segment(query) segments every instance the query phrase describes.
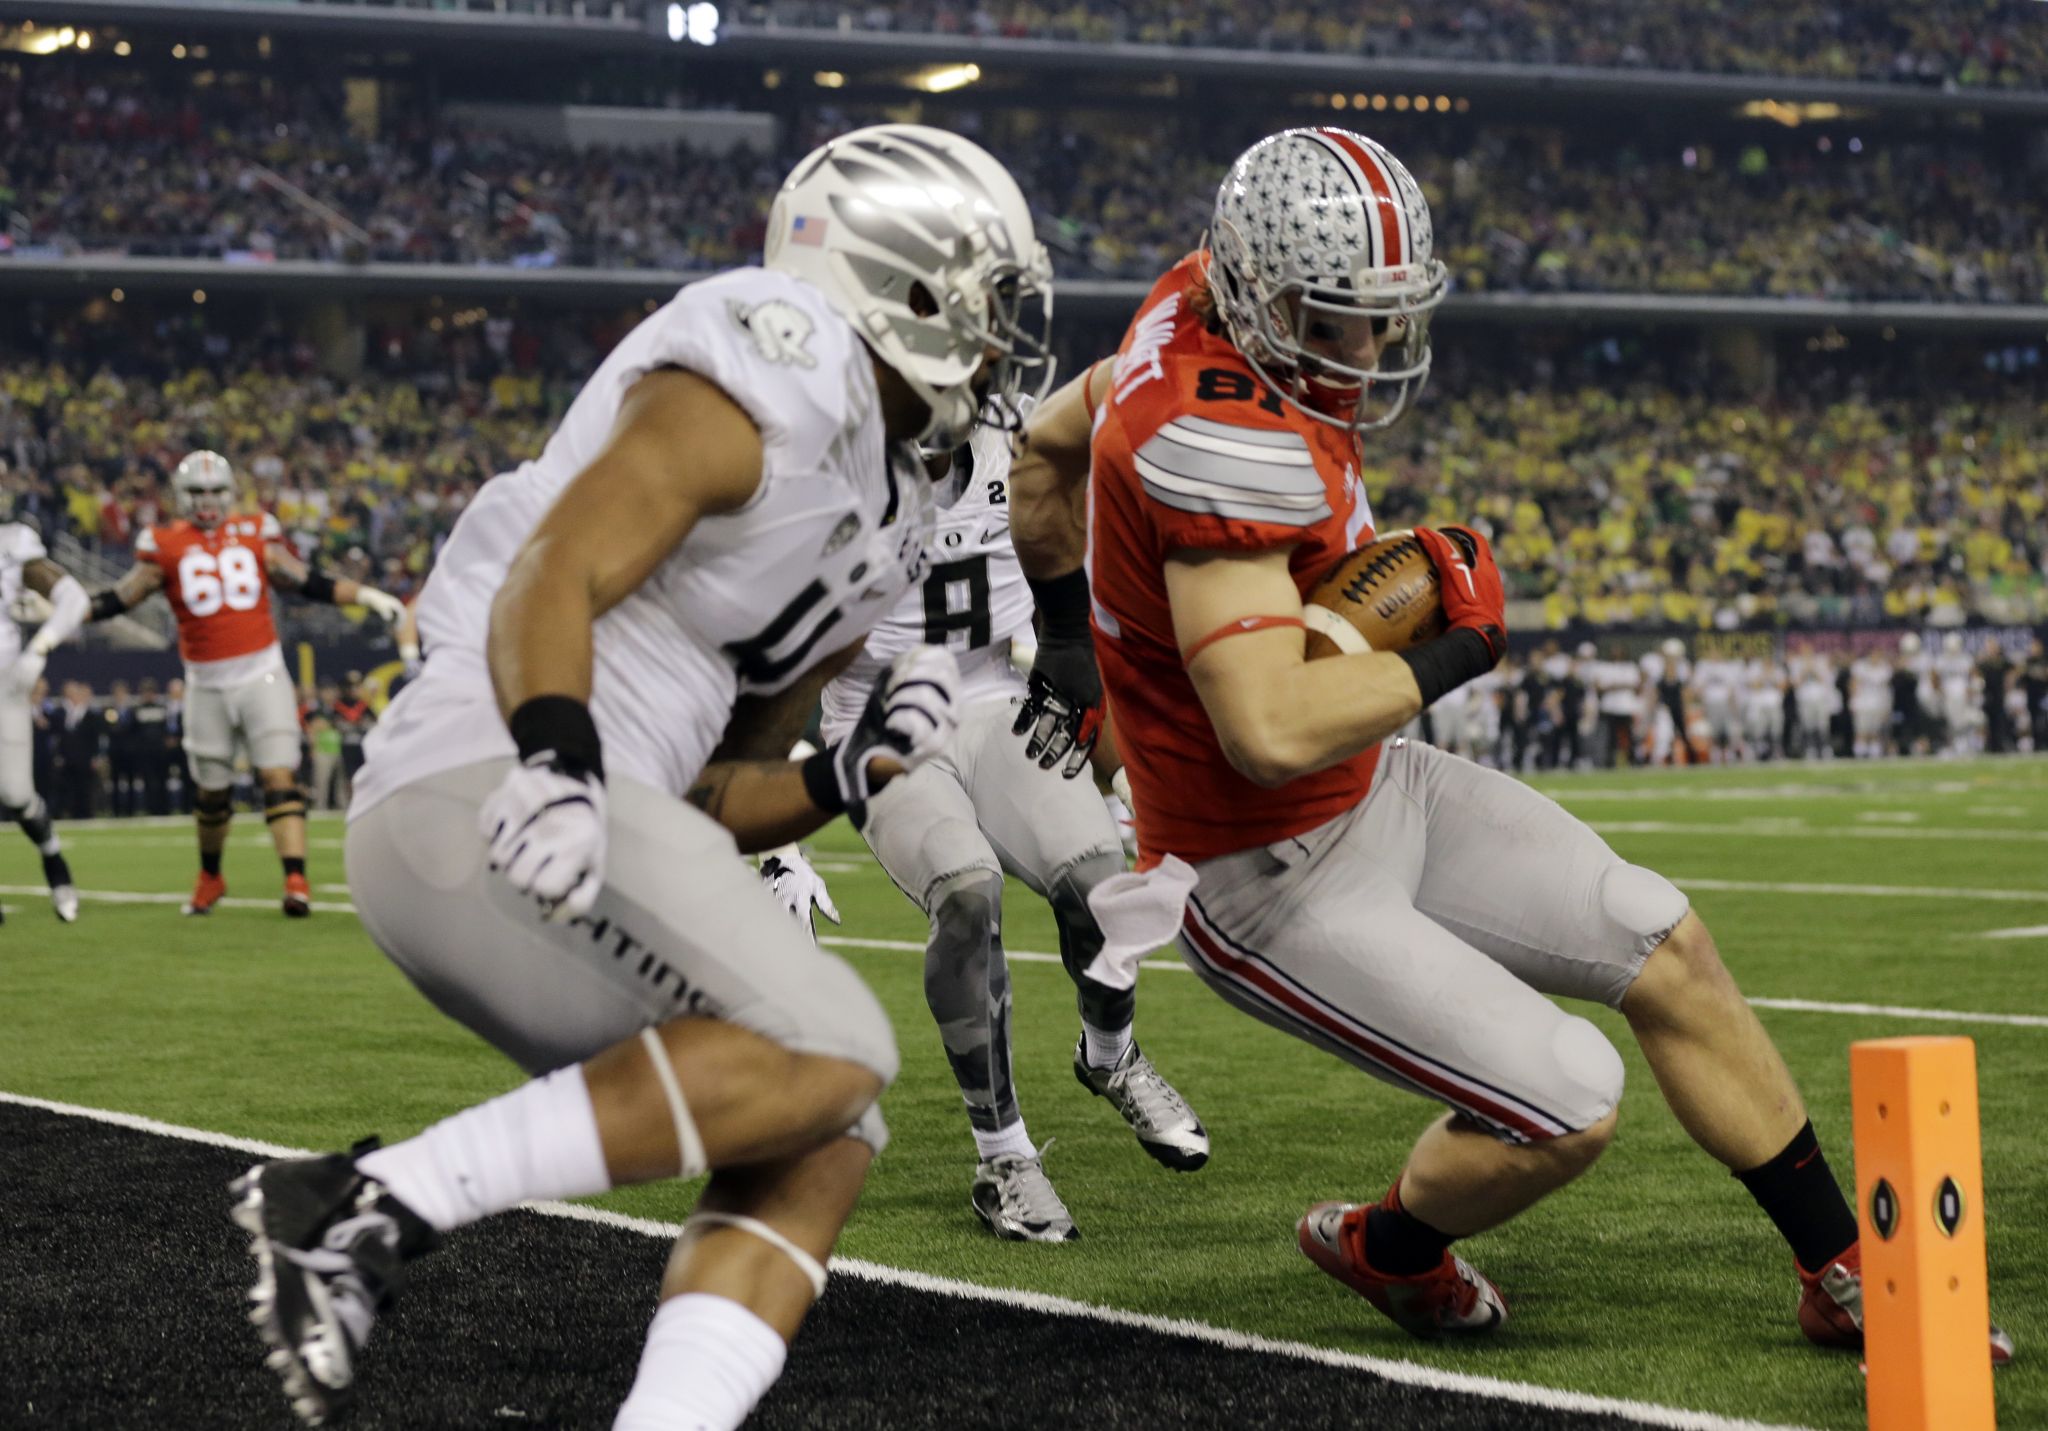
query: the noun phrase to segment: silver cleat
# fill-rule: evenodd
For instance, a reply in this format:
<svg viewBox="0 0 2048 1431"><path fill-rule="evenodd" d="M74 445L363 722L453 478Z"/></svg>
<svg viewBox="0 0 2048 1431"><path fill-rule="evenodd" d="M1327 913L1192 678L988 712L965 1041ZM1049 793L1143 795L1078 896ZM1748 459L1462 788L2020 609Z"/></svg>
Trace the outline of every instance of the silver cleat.
<svg viewBox="0 0 2048 1431"><path fill-rule="evenodd" d="M1085 1041L1077 1042L1073 1063L1076 1079L1094 1094L1108 1099L1135 1133L1146 1153L1172 1170L1185 1172L1199 1169L1209 1160L1210 1142L1203 1124L1176 1089L1162 1076L1134 1042L1114 1069L1095 1069L1086 1062Z"/></svg>

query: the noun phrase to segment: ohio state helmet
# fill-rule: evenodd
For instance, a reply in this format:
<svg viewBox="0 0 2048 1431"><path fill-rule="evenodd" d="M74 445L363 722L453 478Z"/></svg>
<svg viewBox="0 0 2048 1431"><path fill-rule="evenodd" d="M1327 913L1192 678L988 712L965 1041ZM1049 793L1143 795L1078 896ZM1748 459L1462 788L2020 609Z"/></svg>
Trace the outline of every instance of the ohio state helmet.
<svg viewBox="0 0 2048 1431"><path fill-rule="evenodd" d="M235 495L235 481L232 467L224 457L208 449L191 453L183 458L172 473L171 482L177 511L180 515L202 527L214 526L231 514Z"/></svg>
<svg viewBox="0 0 2048 1431"><path fill-rule="evenodd" d="M1433 253L1433 230L1427 200L1410 172L1379 143L1350 131L1329 127L1286 130L1259 142L1236 160L1219 189L1209 242L1211 287L1219 317L1235 347L1281 397L1320 420L1355 431L1387 427L1403 416L1426 381L1432 361L1427 320L1446 292L1447 272ZM1372 368L1353 366L1306 346L1311 329L1342 329L1366 321L1381 344Z"/></svg>

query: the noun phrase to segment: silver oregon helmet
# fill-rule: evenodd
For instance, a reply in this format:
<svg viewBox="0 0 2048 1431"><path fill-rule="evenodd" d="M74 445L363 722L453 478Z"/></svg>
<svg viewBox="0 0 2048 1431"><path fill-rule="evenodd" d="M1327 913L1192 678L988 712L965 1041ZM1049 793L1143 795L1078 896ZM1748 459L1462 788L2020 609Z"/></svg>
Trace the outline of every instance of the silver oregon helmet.
<svg viewBox="0 0 2048 1431"><path fill-rule="evenodd" d="M1281 397L1320 420L1355 431L1385 427L1399 420L1426 382L1432 361L1427 320L1447 290L1446 266L1435 257L1428 200L1408 170L1379 143L1350 131L1326 127L1288 130L1261 141L1237 159L1220 187L1209 240L1211 291L1232 343ZM1346 364L1309 348L1310 337L1338 336L1353 324L1369 324L1379 344L1379 359L1371 369Z"/></svg>
<svg viewBox="0 0 2048 1431"><path fill-rule="evenodd" d="M1046 340L1051 313L1051 263L1034 233L1027 202L1006 169L978 145L957 135L921 125L887 124L858 130L828 142L801 161L773 200L765 245L765 265L809 281L931 409L932 421L918 440L944 449L965 439L985 396L1013 429L1021 422L1020 397L1044 393L1053 373Z"/></svg>
<svg viewBox="0 0 2048 1431"><path fill-rule="evenodd" d="M208 449L188 454L175 468L171 478L176 508L180 515L202 527L215 526L232 512L235 495L235 481L232 467L225 458Z"/></svg>

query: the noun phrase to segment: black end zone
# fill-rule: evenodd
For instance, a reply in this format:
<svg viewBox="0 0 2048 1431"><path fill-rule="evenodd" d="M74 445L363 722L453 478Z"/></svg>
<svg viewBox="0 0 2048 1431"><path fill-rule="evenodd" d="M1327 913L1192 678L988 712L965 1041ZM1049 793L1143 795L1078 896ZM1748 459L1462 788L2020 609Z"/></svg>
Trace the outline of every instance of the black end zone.
<svg viewBox="0 0 2048 1431"><path fill-rule="evenodd" d="M0 1425L9 1428L286 1428L295 1426L242 1308L250 1264L243 1235L228 1219L227 1182L253 1160L248 1154L0 1102ZM1382 1428L1393 1431L1616 1431L1639 1424L1613 1416L1563 1413L1392 1384L1369 1375L1147 1331L839 1277L793 1347L787 1371L748 1425L767 1431L965 1431L969 1428ZM337 1431L546 1427L603 1430L629 1386L667 1249L662 1241L622 1230L519 1212L454 1236L445 1251L421 1263L402 1303L378 1329L362 1372L358 1409Z"/></svg>

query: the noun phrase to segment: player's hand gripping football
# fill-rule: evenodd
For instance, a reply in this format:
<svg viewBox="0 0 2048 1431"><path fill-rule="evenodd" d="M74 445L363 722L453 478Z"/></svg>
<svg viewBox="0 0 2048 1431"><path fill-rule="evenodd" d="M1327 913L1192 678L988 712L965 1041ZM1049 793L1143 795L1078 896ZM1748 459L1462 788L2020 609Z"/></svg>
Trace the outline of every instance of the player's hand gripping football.
<svg viewBox="0 0 2048 1431"><path fill-rule="evenodd" d="M479 826L488 843L488 865L520 892L538 901L549 920L568 921L589 912L603 883L606 848L606 790L599 775L566 769L546 751L529 763L514 766L481 808Z"/></svg>
<svg viewBox="0 0 2048 1431"><path fill-rule="evenodd" d="M941 752L958 727L957 692L960 676L954 655L943 647L919 646L895 658L887 675L874 687L855 727L829 752L835 781L850 818L857 827L865 823L865 804L895 772L908 773Z"/></svg>
<svg viewBox="0 0 2048 1431"><path fill-rule="evenodd" d="M1102 729L1103 690L1091 636L1085 630L1078 635L1046 635L1039 645L1025 694L1013 726L1013 735L1027 735L1026 755L1045 770L1059 766L1063 777L1072 779L1085 767Z"/></svg>
<svg viewBox="0 0 2048 1431"><path fill-rule="evenodd" d="M815 915L822 914L835 925L841 924L841 917L823 879L795 844L789 844L763 854L759 865L761 877L771 893L815 941Z"/></svg>
<svg viewBox="0 0 2048 1431"><path fill-rule="evenodd" d="M1506 653L1505 595L1501 575L1485 537L1464 526L1452 526L1437 530L1417 527L1413 533L1430 557L1438 576L1442 609L1449 627L1473 630L1485 640L1495 666Z"/></svg>

